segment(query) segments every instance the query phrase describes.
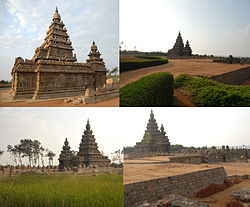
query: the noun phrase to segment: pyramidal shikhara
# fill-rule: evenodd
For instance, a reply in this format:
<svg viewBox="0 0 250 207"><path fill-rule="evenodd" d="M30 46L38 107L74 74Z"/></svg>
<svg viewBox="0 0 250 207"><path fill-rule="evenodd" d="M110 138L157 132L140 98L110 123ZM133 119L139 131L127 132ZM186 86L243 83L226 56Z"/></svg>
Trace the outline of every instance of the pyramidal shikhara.
<svg viewBox="0 0 250 207"><path fill-rule="evenodd" d="M12 75L11 88L11 99L43 99L65 97L84 95L86 89L93 89L104 86L103 85L106 81L106 70L104 62L99 51L94 41L93 41L89 55L86 63L81 63L77 62L76 54L73 54L73 48L66 28L62 20L57 8L56 9L45 38L43 44L35 50L35 54L31 60L21 58L21 57L16 58L11 74Z"/></svg>

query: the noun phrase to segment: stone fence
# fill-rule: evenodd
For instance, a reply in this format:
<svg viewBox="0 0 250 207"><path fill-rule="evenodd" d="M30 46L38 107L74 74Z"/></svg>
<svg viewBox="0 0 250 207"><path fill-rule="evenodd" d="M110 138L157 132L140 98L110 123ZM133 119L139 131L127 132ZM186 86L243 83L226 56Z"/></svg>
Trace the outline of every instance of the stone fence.
<svg viewBox="0 0 250 207"><path fill-rule="evenodd" d="M187 155L185 156L174 156L169 158L170 160L170 162L174 163L178 163L193 164L201 164L201 156L199 155Z"/></svg>
<svg viewBox="0 0 250 207"><path fill-rule="evenodd" d="M227 176L224 167L218 167L220 168L215 168L207 170L198 171L190 173L167 177L139 182L124 185L124 207L129 207L139 203L146 202L153 202L162 199L165 195L172 194L178 194L184 196L193 196L200 190L206 187L211 184L215 183L218 184L222 184L225 180Z"/></svg>
<svg viewBox="0 0 250 207"><path fill-rule="evenodd" d="M98 168L90 167L81 168L83 167L64 168L64 170L63 171L59 170L58 166L37 167L21 166L23 167L17 166L0 166L0 176L14 176L22 174L30 173L39 174L45 174L64 173L71 174L75 173L84 174L122 174L123 172L123 168L105 167L96 167Z"/></svg>
<svg viewBox="0 0 250 207"><path fill-rule="evenodd" d="M250 78L250 67L246 67L244 68L243 68L229 72L220 75L212 76L211 79L221 83L232 85L241 85L242 83Z"/></svg>

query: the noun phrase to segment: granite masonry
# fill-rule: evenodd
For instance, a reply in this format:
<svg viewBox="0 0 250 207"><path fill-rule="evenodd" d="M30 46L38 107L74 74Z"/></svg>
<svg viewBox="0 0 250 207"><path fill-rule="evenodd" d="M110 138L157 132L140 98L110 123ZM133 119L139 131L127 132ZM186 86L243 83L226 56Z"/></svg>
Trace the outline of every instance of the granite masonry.
<svg viewBox="0 0 250 207"><path fill-rule="evenodd" d="M35 50L35 54L31 60L21 58L21 57L16 58L11 73L12 77L10 94L12 99L46 99L84 95L86 88L95 89L99 87L102 87L106 80L106 68L100 53L97 48L95 42L93 42L87 63L78 63L75 55L73 52L72 42L70 41L69 36L57 8L56 9L53 18L48 30L43 44Z"/></svg>
<svg viewBox="0 0 250 207"><path fill-rule="evenodd" d="M206 170L199 171L183 174L156 179L139 182L124 185L124 207L128 207L133 206L140 203L149 202L155 202L171 194L175 194L185 196L193 196L200 190L212 184L223 184L227 176L224 167L220 167Z"/></svg>
<svg viewBox="0 0 250 207"><path fill-rule="evenodd" d="M82 136L81 142L80 144L78 153L76 154L72 151L70 149L69 143L67 139L65 140L63 148L59 157L59 170L63 171L67 168L77 167L105 167L109 166L110 162L110 161L107 156L102 155L98 149L97 142L96 144L95 139L88 120L86 126L86 130L85 128L84 133Z"/></svg>
<svg viewBox="0 0 250 207"><path fill-rule="evenodd" d="M158 126L154 117L154 114L152 110L151 109L150 117L149 121L148 119L147 127L144 134L143 138L141 142L137 142L135 148L135 153L133 153L139 155L141 154L142 156L148 153L153 152L169 152L170 150L170 143L163 126L162 124L160 129L159 131Z"/></svg>

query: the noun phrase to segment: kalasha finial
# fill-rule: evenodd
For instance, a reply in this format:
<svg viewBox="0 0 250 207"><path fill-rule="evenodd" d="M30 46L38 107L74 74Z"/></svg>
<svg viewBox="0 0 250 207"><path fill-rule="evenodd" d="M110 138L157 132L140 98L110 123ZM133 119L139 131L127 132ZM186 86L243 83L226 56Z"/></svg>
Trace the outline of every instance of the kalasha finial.
<svg viewBox="0 0 250 207"><path fill-rule="evenodd" d="M68 146L69 143L66 137L64 144L66 145L64 146Z"/></svg>
<svg viewBox="0 0 250 207"><path fill-rule="evenodd" d="M151 108L151 112L150 117L152 120L154 117L153 110Z"/></svg>
<svg viewBox="0 0 250 207"><path fill-rule="evenodd" d="M95 41L93 41L93 45L95 45Z"/></svg>
<svg viewBox="0 0 250 207"><path fill-rule="evenodd" d="M90 129L89 119L87 119L86 129Z"/></svg>
<svg viewBox="0 0 250 207"><path fill-rule="evenodd" d="M58 12L58 9L56 5L56 12Z"/></svg>
<svg viewBox="0 0 250 207"><path fill-rule="evenodd" d="M161 129L160 127L162 133L163 131L164 133L164 128L162 123L161 125Z"/></svg>

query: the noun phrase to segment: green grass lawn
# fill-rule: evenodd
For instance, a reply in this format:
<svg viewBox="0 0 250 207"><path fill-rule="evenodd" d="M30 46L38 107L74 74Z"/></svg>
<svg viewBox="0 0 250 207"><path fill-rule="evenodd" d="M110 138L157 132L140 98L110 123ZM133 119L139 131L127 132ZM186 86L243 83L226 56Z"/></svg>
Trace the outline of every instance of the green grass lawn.
<svg viewBox="0 0 250 207"><path fill-rule="evenodd" d="M60 207L67 206L78 207L82 206L87 207L101 207L99 206L116 207L123 206L123 175L105 175L95 176L73 175L60 174L54 175L37 175L27 174L0 180L0 207L38 207L42 206L51 207Z"/></svg>

